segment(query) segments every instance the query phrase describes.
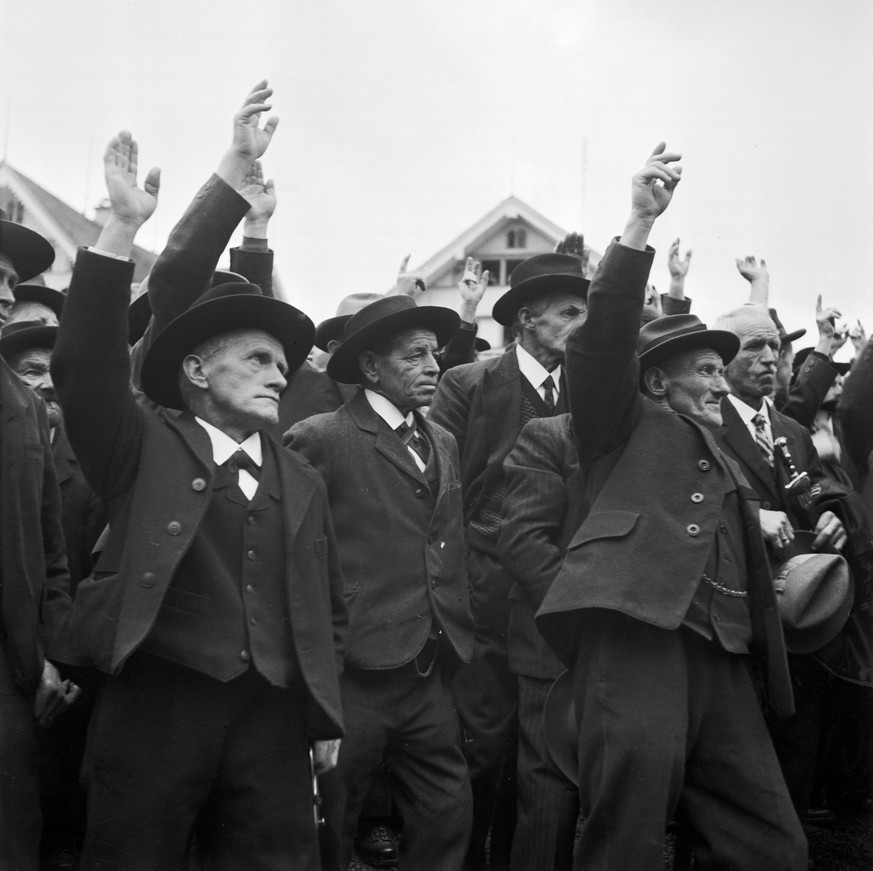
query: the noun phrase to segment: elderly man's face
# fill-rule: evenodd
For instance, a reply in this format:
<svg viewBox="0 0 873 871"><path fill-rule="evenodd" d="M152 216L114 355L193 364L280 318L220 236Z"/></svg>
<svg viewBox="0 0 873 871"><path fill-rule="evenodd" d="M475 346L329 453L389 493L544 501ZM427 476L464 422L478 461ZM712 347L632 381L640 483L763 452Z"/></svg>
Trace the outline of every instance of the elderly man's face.
<svg viewBox="0 0 873 871"><path fill-rule="evenodd" d="M201 366L206 385L206 401L210 414L209 422L240 441L257 430L273 427L278 421L280 397L286 386L287 363L282 345L275 337L261 330L238 330L220 337L216 348L201 358Z"/></svg>
<svg viewBox="0 0 873 871"><path fill-rule="evenodd" d="M9 361L11 367L22 381L38 396L44 401L47 413L49 425L53 428L59 425L61 420L61 411L50 372L50 364L51 352L46 348L30 348L16 355Z"/></svg>
<svg viewBox="0 0 873 871"><path fill-rule="evenodd" d="M583 322L587 314L586 302L581 295L570 293L555 293L541 302L533 304L520 312L523 329L520 339L522 347L548 368L563 361L567 340L573 329Z"/></svg>
<svg viewBox="0 0 873 871"><path fill-rule="evenodd" d="M13 266L11 261L4 255L0 253L0 326L4 325L15 301L14 294L14 289L18 282L18 275Z"/></svg>
<svg viewBox="0 0 873 871"><path fill-rule="evenodd" d="M741 340L740 349L736 356L726 368L725 374L733 394L746 403L756 408L760 407L762 397L771 395L774 391L780 347L780 342L777 329L767 314L763 313L759 315L749 315L735 322L731 327Z"/></svg>
<svg viewBox="0 0 873 871"><path fill-rule="evenodd" d="M730 391L724 376L723 358L716 352L709 349L700 349L686 352L670 358L661 366L666 401L673 410L690 418L701 425L710 428L721 427L722 419L720 406L721 400Z"/></svg>
<svg viewBox="0 0 873 871"><path fill-rule="evenodd" d="M430 405L437 387L439 369L435 356L438 347L436 335L430 330L412 328L396 334L387 353L379 354L368 352L362 355L362 365L367 376L367 385L386 397L404 414L415 408Z"/></svg>
<svg viewBox="0 0 873 871"><path fill-rule="evenodd" d="M29 300L18 300L12 306L6 321L9 324L20 321L38 322L50 326L59 326L58 317L53 309L42 303Z"/></svg>

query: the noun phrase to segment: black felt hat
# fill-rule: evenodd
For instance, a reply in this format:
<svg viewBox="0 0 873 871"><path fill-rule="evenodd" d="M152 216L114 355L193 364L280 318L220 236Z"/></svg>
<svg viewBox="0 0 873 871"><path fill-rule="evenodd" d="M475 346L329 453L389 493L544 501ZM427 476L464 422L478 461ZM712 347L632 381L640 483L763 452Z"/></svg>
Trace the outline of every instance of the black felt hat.
<svg viewBox="0 0 873 871"><path fill-rule="evenodd" d="M510 288L494 304L492 315L497 322L505 326L511 326L520 308L534 299L556 292L564 292L577 294L586 299L590 282L583 275L583 261L578 257L572 255L553 253L546 253L528 258L520 263L510 274Z"/></svg>
<svg viewBox="0 0 873 871"><path fill-rule="evenodd" d="M361 292L348 295L340 302L337 308L336 316L324 320L316 326L315 340L314 344L323 351L328 351L328 343L332 341L343 341L345 327L352 315L359 311L367 305L382 298L382 294L370 292Z"/></svg>
<svg viewBox="0 0 873 871"><path fill-rule="evenodd" d="M711 349L717 352L726 364L732 360L739 349L740 340L734 333L722 330L710 330L696 315L684 314L664 316L651 321L641 328L637 343L641 374L649 367L657 364L674 353L694 348Z"/></svg>
<svg viewBox="0 0 873 871"><path fill-rule="evenodd" d="M144 392L157 404L181 410L184 406L179 387L179 369L186 355L199 343L213 336L240 329L261 330L273 336L282 344L290 374L301 366L311 349L314 335L314 325L304 313L280 300L264 296L257 285L246 283L231 283L212 287L200 297L194 305L168 325L155 339L146 353L142 366L141 381Z"/></svg>
<svg viewBox="0 0 873 871"><path fill-rule="evenodd" d="M3 327L0 331L0 355L8 361L17 354L24 350L31 348L44 348L52 351L54 347L59 327L46 325L39 321L17 321Z"/></svg>
<svg viewBox="0 0 873 871"><path fill-rule="evenodd" d="M0 253L10 260L18 276L19 282L26 282L48 269L55 259L54 249L48 241L38 233L20 224L8 220L7 214L0 208Z"/></svg>
<svg viewBox="0 0 873 871"><path fill-rule="evenodd" d="M65 295L60 291L41 284L24 282L17 284L14 290L15 302L34 302L39 303L51 309L60 320L65 299Z"/></svg>
<svg viewBox="0 0 873 871"><path fill-rule="evenodd" d="M437 344L440 348L452 337L459 326L460 319L456 312L442 306L417 306L413 300L404 295L393 295L379 299L352 315L345 327L343 343L327 363L327 373L335 380L342 383L360 383L361 373L358 361L361 353L372 348L393 334L406 329L419 327L436 333Z"/></svg>

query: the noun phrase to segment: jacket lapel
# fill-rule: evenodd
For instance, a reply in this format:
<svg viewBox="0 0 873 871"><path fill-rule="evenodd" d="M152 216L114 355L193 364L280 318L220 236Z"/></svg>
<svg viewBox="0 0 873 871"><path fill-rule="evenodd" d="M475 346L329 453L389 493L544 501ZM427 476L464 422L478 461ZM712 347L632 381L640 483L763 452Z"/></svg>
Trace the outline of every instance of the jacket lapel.
<svg viewBox="0 0 873 871"><path fill-rule="evenodd" d="M721 407L723 420L721 435L723 441L730 449L734 456L740 460L751 476L755 478L771 497L774 502L778 502L773 472L767 464L764 458L738 413L726 396L722 401Z"/></svg>
<svg viewBox="0 0 873 871"><path fill-rule="evenodd" d="M499 452L496 448L511 439L510 450L521 428L521 404L518 398L520 389L519 382L521 376L514 345L500 358L496 366L484 372L482 393L484 410L484 420L493 423L487 430L494 435L489 440L489 454L508 453L508 450Z"/></svg>

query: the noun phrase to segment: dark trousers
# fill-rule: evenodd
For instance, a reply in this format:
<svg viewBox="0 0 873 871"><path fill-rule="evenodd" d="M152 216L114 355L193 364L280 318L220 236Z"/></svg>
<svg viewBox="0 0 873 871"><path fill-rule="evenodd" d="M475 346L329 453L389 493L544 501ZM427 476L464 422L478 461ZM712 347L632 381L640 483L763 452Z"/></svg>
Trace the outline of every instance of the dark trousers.
<svg viewBox="0 0 873 871"><path fill-rule="evenodd" d="M13 681L5 652L0 644L0 868L18 871L36 871L39 863L39 845L42 822L38 789L36 728L33 707L33 699L25 696Z"/></svg>
<svg viewBox="0 0 873 871"><path fill-rule="evenodd" d="M474 806L469 868L485 867L485 845L490 833L490 866L494 871L508 867L515 822L515 759L517 747L518 703L517 678L509 671L507 648L509 613L508 593L513 582L497 558L471 547L468 563L471 587L471 604L475 628L473 660L461 668L455 678L454 686L464 739L464 753L469 764Z"/></svg>
<svg viewBox="0 0 873 871"><path fill-rule="evenodd" d="M685 824L699 869L742 869L746 871L806 871L807 844L790 799L763 718L744 657L733 655L686 629L667 631L615 613L600 613L581 622L581 645L574 674L576 711L579 722L579 786L583 821L574 867L586 871L650 871L661 866L666 825L675 815Z"/></svg>
<svg viewBox="0 0 873 871"><path fill-rule="evenodd" d="M88 827L80 869L169 871L183 867L195 828L203 867L227 871L281 871L318 868L317 836L314 822L303 692L272 687L252 669L226 684L161 659L141 654L131 658L120 675L108 678L101 690L90 725L83 776L88 792Z"/></svg>
<svg viewBox="0 0 873 871"><path fill-rule="evenodd" d="M517 768L517 820L512 846L511 871L568 871L572 866L575 833L579 810L578 789L555 766L546 747L543 726L543 710L553 680L519 675L519 734Z"/></svg>
<svg viewBox="0 0 873 871"><path fill-rule="evenodd" d="M461 868L469 839L471 804L468 770L459 746L458 723L449 680L443 673L438 660L430 677L420 677L412 665L381 671L347 668L340 680L346 732L337 769L320 779L327 825L326 846L324 857L326 870L345 871L351 860L358 817L372 782L383 762L391 780L394 798L404 822L399 854L399 868L434 871L456 871Z"/></svg>

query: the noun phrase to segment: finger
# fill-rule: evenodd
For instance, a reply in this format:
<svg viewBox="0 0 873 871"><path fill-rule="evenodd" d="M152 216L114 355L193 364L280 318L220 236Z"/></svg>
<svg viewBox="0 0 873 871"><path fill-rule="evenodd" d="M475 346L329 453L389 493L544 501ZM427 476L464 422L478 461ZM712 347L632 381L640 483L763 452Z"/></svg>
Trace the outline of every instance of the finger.
<svg viewBox="0 0 873 871"><path fill-rule="evenodd" d="M760 260L760 265L762 269L765 269L766 267L766 260L762 258L761 262Z"/></svg>
<svg viewBox="0 0 873 871"><path fill-rule="evenodd" d="M129 155L129 171L135 181L137 175L138 163L138 144L135 140L131 140Z"/></svg>
<svg viewBox="0 0 873 871"><path fill-rule="evenodd" d="M661 155L665 151L666 147L666 143L664 141L660 141L655 147L651 153L649 159L658 155Z"/></svg>
<svg viewBox="0 0 873 871"><path fill-rule="evenodd" d="M266 193L271 196L275 196L275 185L273 179L268 179L264 186Z"/></svg>
<svg viewBox="0 0 873 871"><path fill-rule="evenodd" d="M477 261L474 261L473 268L473 273L477 284L481 280L482 266L481 262Z"/></svg>
<svg viewBox="0 0 873 871"><path fill-rule="evenodd" d="M816 313L817 319L821 315L822 309L822 294L818 294L816 302Z"/></svg>
<svg viewBox="0 0 873 871"><path fill-rule="evenodd" d="M405 256L402 260L399 269L399 274L402 274L406 272L409 261L411 257L411 253Z"/></svg>
<svg viewBox="0 0 873 871"><path fill-rule="evenodd" d="M668 256L678 255L680 244L680 238L676 238L672 243L669 248L668 252Z"/></svg>
<svg viewBox="0 0 873 871"><path fill-rule="evenodd" d="M482 285L487 287L490 281L490 271L486 270L482 273L480 282Z"/></svg>
<svg viewBox="0 0 873 871"><path fill-rule="evenodd" d="M475 260L471 257L467 257L466 260L464 270L465 273L470 273L474 271L473 266Z"/></svg>
<svg viewBox="0 0 873 871"><path fill-rule="evenodd" d="M264 127L264 133L271 139L275 131L278 126L280 120L278 116L271 116L265 124Z"/></svg>
<svg viewBox="0 0 873 871"><path fill-rule="evenodd" d="M690 264L692 255L692 251L690 248L686 253L684 260L685 260L686 265Z"/></svg>
<svg viewBox="0 0 873 871"><path fill-rule="evenodd" d="M158 167L152 167L149 171L144 182L144 190L151 195L157 198L160 189L161 173L161 169Z"/></svg>

